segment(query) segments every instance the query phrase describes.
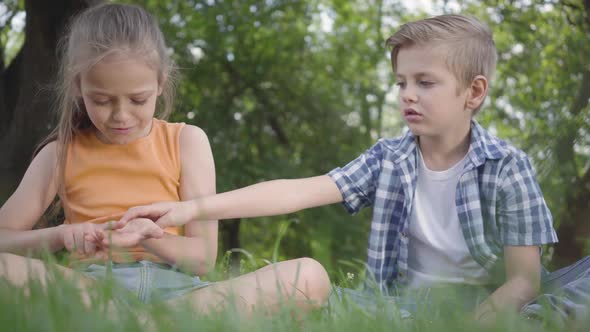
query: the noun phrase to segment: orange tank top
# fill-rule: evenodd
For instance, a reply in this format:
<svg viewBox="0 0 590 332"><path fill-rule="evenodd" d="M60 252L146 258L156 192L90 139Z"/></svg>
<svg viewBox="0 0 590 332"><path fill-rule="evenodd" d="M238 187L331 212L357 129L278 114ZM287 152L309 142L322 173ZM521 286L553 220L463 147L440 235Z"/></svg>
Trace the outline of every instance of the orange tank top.
<svg viewBox="0 0 590 332"><path fill-rule="evenodd" d="M163 201L180 201L179 191L181 166L180 155L180 133L185 123L171 123L153 118L152 127L149 135L125 145L104 144L96 136L94 130L88 130L75 136L68 147L65 168L65 189L66 197L63 201L66 225L86 222L103 223L112 220L118 220L129 207ZM144 260L163 262L156 255L147 252L142 246L131 248L123 253L113 253L113 262L124 262ZM168 227L165 232L178 235L182 234L182 227ZM83 262L91 260L72 253L71 262Z"/></svg>

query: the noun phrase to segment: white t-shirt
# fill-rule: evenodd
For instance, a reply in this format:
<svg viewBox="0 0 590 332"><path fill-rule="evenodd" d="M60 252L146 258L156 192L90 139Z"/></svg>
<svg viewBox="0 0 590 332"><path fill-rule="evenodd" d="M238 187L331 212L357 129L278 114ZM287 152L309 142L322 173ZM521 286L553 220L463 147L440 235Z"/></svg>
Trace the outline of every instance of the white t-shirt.
<svg viewBox="0 0 590 332"><path fill-rule="evenodd" d="M472 258L462 233L455 204L456 189L458 181L467 159L467 155L455 165L444 171L433 171L428 169L424 162L420 151L418 151L418 173L412 212L410 218L408 270L409 288L433 287L437 284L463 284L480 285L489 284L489 273Z"/></svg>

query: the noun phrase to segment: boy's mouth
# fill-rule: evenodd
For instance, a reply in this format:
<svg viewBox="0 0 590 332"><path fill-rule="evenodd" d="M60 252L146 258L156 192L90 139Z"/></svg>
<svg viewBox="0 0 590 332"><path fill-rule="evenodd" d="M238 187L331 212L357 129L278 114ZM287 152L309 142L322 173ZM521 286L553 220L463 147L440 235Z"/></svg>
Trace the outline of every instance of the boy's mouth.
<svg viewBox="0 0 590 332"><path fill-rule="evenodd" d="M413 109L409 108L403 110L403 116L406 122L411 123L417 123L422 122L424 118L422 114Z"/></svg>
<svg viewBox="0 0 590 332"><path fill-rule="evenodd" d="M404 116L418 116L423 115L413 109L411 109L407 108L409 109L404 109Z"/></svg>

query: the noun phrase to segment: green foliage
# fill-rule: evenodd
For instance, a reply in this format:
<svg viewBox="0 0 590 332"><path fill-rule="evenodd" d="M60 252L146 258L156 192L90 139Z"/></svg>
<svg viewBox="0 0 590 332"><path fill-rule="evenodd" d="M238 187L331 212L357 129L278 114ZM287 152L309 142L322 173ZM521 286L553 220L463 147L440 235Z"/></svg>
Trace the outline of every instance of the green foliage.
<svg viewBox="0 0 590 332"><path fill-rule="evenodd" d="M392 76L384 40L402 23L424 13L407 13L399 1L359 0L278 0L172 1L136 0L158 17L181 73L176 111L172 120L195 124L207 131L215 156L219 191L225 191L268 179L301 177L322 174L355 158L381 136L394 136L401 133L402 125L393 101ZM478 115L478 120L531 155L546 198L559 224L581 222L567 217L569 198L588 184L582 180L590 165L589 106L580 102L584 78L588 75L589 29L582 1L553 2L547 1L458 1L462 10L486 21L494 31L500 57L497 73L487 107ZM480 330L459 311L445 316L422 311L413 320L389 319L384 314L372 315L357 307L337 306L328 313L317 313L303 321L294 321L288 309L272 317L260 317L244 322L232 310L213 316L195 315L188 306L146 305L132 301L132 306L117 302L117 317L104 309L115 287L107 282L93 288L93 305L87 309L75 289L56 277L45 291L34 281L29 295L0 279L0 326L6 330L91 330L128 331L141 330L145 316L154 320L158 330L226 330L392 330L411 331L435 329L439 331ZM269 262L304 256L314 257L324 265L337 285L355 288L362 279L371 211L367 210L355 217L348 216L340 206L305 210L291 215L243 221L241 232L240 273L252 271ZM549 317L539 326L506 313L490 331L584 331L590 323L590 318L564 323ZM6 64L18 50L18 43L6 50L8 38L21 38L6 25L0 31L0 39ZM229 274L229 255L223 255L211 280L224 280ZM24 1L4 1L12 7L22 11Z"/></svg>
<svg viewBox="0 0 590 332"><path fill-rule="evenodd" d="M252 0L248 1L189 1L175 2L139 1L157 15L181 70L182 78L178 87L179 101L173 120L197 124L207 132L215 156L219 191L225 191L269 179L302 177L322 174L353 159L372 144L380 134L386 92L390 89L381 77L390 75L390 69L385 65L387 57L381 33L383 5L380 1L269 1ZM240 238L245 249L265 257L286 258L300 256L319 257L324 265L331 267L339 258L364 259L369 216L363 213L364 222L353 221L341 208L323 208L286 216L242 222ZM275 234L281 223L288 220L295 221L286 233L279 252L273 247L274 239L267 234ZM333 239L336 233L345 235L343 239Z"/></svg>
<svg viewBox="0 0 590 332"><path fill-rule="evenodd" d="M388 54L383 42L401 23L426 14L406 12L401 1L286 0L174 1L136 0L158 17L181 73L177 108L172 120L197 124L208 133L216 160L219 192L270 179L302 177L322 174L353 159L382 136L394 136L401 133L402 124L397 113ZM437 11L450 12L459 9L485 20L493 28L500 58L488 104L478 116L478 120L528 153L536 167L540 183L557 225L580 225L587 219L590 195L590 106L590 68L588 64L590 20L581 0L555 1L462 0L457 2L435 1ZM271 260L312 255L333 272L342 268L341 261L364 261L370 217L369 210L350 218L341 207L326 207L284 216L244 221L240 236L244 249ZM16 55L25 36L14 29L15 17L23 14L24 0L9 0L0 5L0 42L5 66ZM278 249L274 237L283 222L292 222ZM589 245L579 244L587 252Z"/></svg>
<svg viewBox="0 0 590 332"><path fill-rule="evenodd" d="M22 26L17 25L17 21L22 23L24 25L24 0L8 0L0 4L0 55L5 67L9 64L16 55L24 43L24 33L22 30ZM0 65L0 70L4 69Z"/></svg>
<svg viewBox="0 0 590 332"><path fill-rule="evenodd" d="M302 177L322 174L353 159L382 136L400 135L403 126L397 113L388 54L383 42L401 23L426 14L406 12L401 1L286 0L172 1L135 0L157 16L181 73L178 89L177 107L172 120L195 124L207 131L216 159L218 190L225 191L269 179ZM582 1L553 2L549 1L456 1L463 13L471 13L486 21L493 28L501 60L487 106L478 116L478 120L531 155L547 201L558 225L581 223L580 214L572 215L574 200L587 205L590 163L590 118L584 79L590 80L590 69L587 64L589 20ZM269 259L308 256L316 258L337 277L343 261L364 261L370 217L369 210L350 218L341 207L325 207L285 216L244 221L240 236L243 249ZM14 17L24 10L24 0L3 1L0 13L0 38L5 64L17 53L24 38L22 33L13 29ZM283 222L292 222L278 248L274 237ZM436 1L438 9L450 13L451 1ZM355 273L359 270L344 270L342 274Z"/></svg>
<svg viewBox="0 0 590 332"><path fill-rule="evenodd" d="M320 0L308 1L154 1L138 1L157 15L181 71L178 105L173 120L197 124L209 134L217 166L219 192L270 179L301 177L322 174L353 159L382 136L395 136L401 133L402 124L395 108L393 82L385 39L403 22L426 15L406 12L400 2ZM585 55L589 54L588 29L581 1L569 1L570 6L542 1L466 1L457 2L464 13L471 13L487 22L494 31L500 58L487 107L478 115L479 121L529 154L538 172L538 177L557 224L581 222L570 214L575 193L582 193L587 183L580 179L590 166L588 105L578 103L584 72L589 70ZM339 206L304 211L293 215L244 221L240 237L244 249L266 257L286 258L304 256L316 257L331 271L341 268L339 261L364 260L370 217L370 210L352 219ZM271 234L276 234L282 223L293 221L277 254ZM438 1L439 9L445 12L453 11L448 1Z"/></svg>
<svg viewBox="0 0 590 332"><path fill-rule="evenodd" d="M590 52L588 41L590 25L584 21L584 9L581 1L567 2L578 7L571 9L562 4L543 1L518 2L508 1L473 2L467 1L466 10L486 19L493 28L499 54L499 64L490 105L484 112L482 121L495 127L500 135L515 143L531 156L536 166L544 193L558 224L578 221L567 218L568 200L572 193L578 190L577 184L586 185L581 178L590 165L589 107L586 100L586 104L578 106L584 74L590 71L586 57Z"/></svg>

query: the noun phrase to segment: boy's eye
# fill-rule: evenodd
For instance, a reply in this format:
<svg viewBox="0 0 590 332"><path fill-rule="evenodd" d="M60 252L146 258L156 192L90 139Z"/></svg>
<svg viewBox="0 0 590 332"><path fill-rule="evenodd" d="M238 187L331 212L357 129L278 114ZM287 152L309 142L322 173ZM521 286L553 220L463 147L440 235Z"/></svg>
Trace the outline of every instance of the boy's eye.
<svg viewBox="0 0 590 332"><path fill-rule="evenodd" d="M406 82L397 82L396 85L401 88L404 88L406 84Z"/></svg>
<svg viewBox="0 0 590 332"><path fill-rule="evenodd" d="M427 81L419 81L419 83L418 81L419 85L426 87L432 86L434 83L435 82Z"/></svg>

